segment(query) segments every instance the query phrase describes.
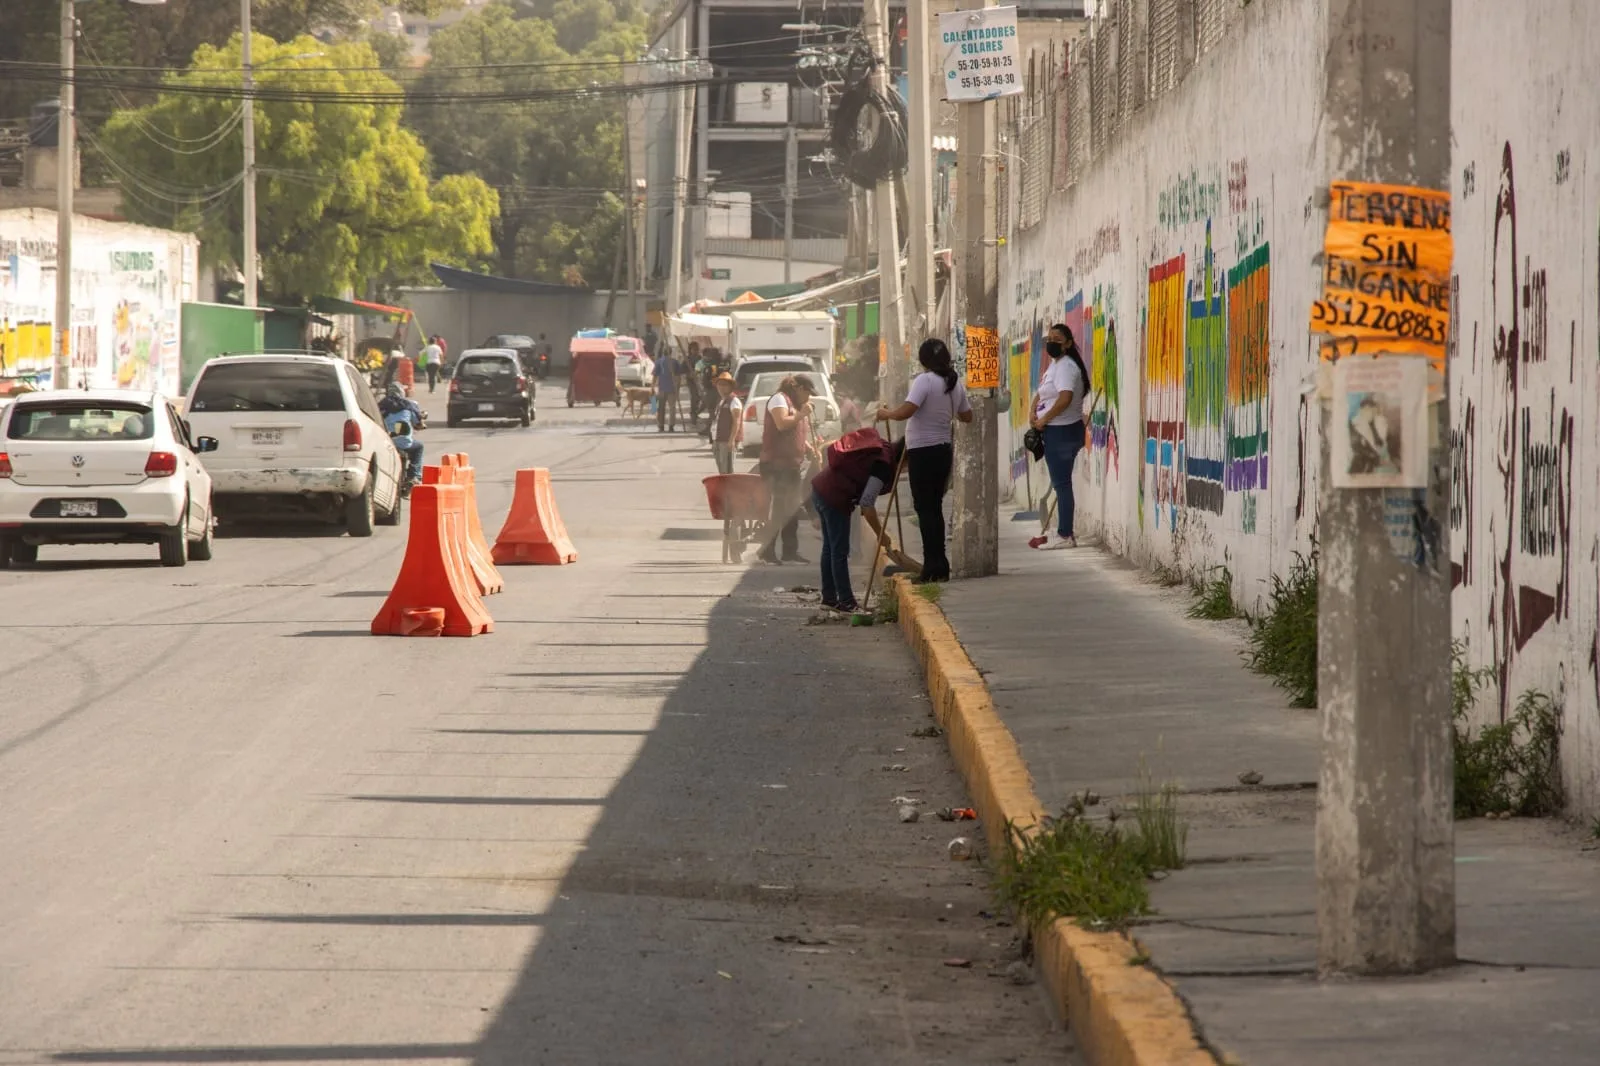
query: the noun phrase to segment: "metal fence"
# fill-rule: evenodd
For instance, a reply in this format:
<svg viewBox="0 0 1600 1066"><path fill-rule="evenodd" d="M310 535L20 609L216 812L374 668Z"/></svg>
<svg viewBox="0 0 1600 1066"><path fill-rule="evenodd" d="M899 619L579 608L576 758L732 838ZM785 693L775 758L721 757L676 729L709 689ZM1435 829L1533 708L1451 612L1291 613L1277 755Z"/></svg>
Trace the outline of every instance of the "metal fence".
<svg viewBox="0 0 1600 1066"><path fill-rule="evenodd" d="M1072 187L1113 147L1132 117L1176 90L1199 59L1228 39L1252 0L1108 0L1083 35L1064 47L1054 44L1033 54L1027 93L1010 99L1001 113L1001 141L1020 172L1015 182L1000 182L1006 203L999 219L1002 233L1028 229L1042 220L1048 191Z"/></svg>

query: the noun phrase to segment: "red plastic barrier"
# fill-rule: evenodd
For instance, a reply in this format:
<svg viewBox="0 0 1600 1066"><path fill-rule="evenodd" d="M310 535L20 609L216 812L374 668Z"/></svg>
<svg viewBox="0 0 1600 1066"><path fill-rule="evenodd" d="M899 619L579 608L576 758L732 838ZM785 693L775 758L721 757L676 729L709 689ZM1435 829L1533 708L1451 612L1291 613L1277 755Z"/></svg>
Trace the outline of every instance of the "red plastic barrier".
<svg viewBox="0 0 1600 1066"><path fill-rule="evenodd" d="M514 496L510 510L492 550L493 561L498 564L529 564L558 565L576 562L577 553L569 538L556 506L547 468L517 470Z"/></svg>
<svg viewBox="0 0 1600 1066"><path fill-rule="evenodd" d="M472 636L493 631L493 623L476 589L463 554L465 519L465 487L456 484L426 483L412 489L410 525L405 555L393 589L372 622L371 632L376 635L407 635L419 622L418 611L439 610L443 612L443 636Z"/></svg>
<svg viewBox="0 0 1600 1066"><path fill-rule="evenodd" d="M494 565L491 549L484 535L477 505L475 485L475 472L466 453L456 453L457 483L464 485L466 492L466 541L467 557L481 594L490 595L501 592L504 587L504 580Z"/></svg>
<svg viewBox="0 0 1600 1066"><path fill-rule="evenodd" d="M423 467L423 484L464 486L464 477L454 454L441 455L438 465L428 465ZM484 593L469 562L469 553L465 539L467 524L463 521L458 528L462 539L450 556L452 563L460 563L462 579L477 590L480 596Z"/></svg>

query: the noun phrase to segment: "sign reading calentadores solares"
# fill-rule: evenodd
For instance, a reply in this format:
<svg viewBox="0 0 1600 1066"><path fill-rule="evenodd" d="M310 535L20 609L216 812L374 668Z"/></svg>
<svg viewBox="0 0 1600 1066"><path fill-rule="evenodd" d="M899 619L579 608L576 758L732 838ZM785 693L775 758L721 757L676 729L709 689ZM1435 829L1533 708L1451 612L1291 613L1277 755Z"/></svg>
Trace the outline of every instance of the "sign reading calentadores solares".
<svg viewBox="0 0 1600 1066"><path fill-rule="evenodd" d="M939 21L946 99L953 102L980 101L1023 92L1023 86L1017 25L1017 9L1013 7L988 7L940 14Z"/></svg>

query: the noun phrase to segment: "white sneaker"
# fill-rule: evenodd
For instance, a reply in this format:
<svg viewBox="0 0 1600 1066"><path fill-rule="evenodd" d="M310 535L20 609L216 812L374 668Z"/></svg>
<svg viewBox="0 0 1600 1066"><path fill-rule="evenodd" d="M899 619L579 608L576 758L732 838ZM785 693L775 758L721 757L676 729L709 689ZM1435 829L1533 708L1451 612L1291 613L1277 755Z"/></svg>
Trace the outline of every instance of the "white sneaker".
<svg viewBox="0 0 1600 1066"><path fill-rule="evenodd" d="M1062 537L1058 534L1052 534L1048 542L1042 545L1040 550L1053 550L1068 549L1077 547L1077 543L1075 537Z"/></svg>

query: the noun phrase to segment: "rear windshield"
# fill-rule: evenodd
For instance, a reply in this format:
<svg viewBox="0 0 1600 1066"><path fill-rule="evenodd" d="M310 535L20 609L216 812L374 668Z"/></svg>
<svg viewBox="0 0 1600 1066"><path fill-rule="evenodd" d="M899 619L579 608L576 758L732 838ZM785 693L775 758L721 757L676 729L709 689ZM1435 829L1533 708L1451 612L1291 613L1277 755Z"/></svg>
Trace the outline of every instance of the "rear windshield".
<svg viewBox="0 0 1600 1066"><path fill-rule="evenodd" d="M475 376L479 377L514 376L516 372L516 365L510 357L493 356L491 357L467 357L462 360L457 369L458 376Z"/></svg>
<svg viewBox="0 0 1600 1066"><path fill-rule="evenodd" d="M779 381L784 376L800 373L815 373L814 368L810 363L802 360L776 361L755 363L747 362L741 366L736 373L736 389L743 391L748 389L757 375L776 374Z"/></svg>
<svg viewBox="0 0 1600 1066"><path fill-rule="evenodd" d="M149 407L135 404L86 404L70 403L18 405L12 415L7 434L10 438L43 441L146 440L153 437L155 420Z"/></svg>
<svg viewBox="0 0 1600 1066"><path fill-rule="evenodd" d="M484 345L484 347L505 347L518 348L535 346L532 337L524 335L499 335L491 340L491 342Z"/></svg>
<svg viewBox="0 0 1600 1066"><path fill-rule="evenodd" d="M208 364L191 390L190 411L197 412L329 412L346 410L334 365L294 362L219 362Z"/></svg>

